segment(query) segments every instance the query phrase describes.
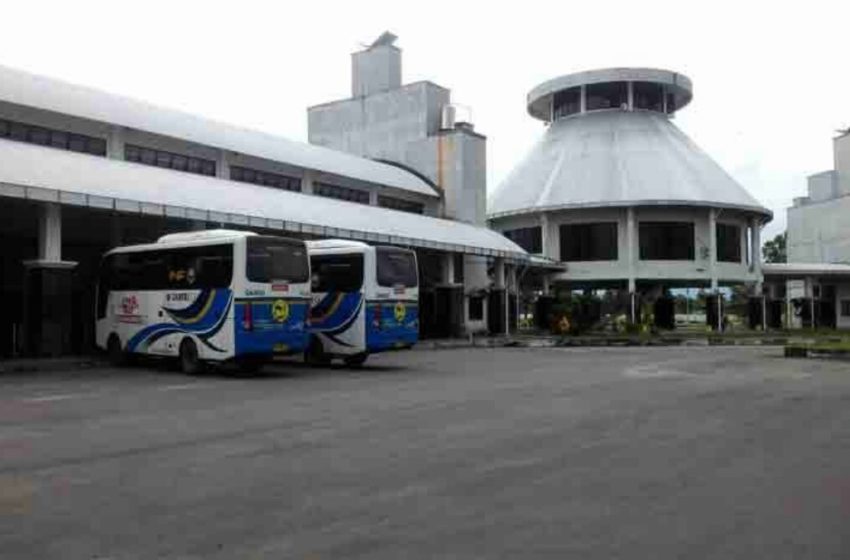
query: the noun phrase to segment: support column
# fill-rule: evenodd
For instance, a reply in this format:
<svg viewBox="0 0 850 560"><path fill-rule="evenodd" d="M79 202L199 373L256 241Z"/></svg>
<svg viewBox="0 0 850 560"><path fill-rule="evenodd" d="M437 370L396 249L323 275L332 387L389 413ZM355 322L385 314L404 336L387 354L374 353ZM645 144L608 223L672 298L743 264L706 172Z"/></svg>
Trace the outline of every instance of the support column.
<svg viewBox="0 0 850 560"><path fill-rule="evenodd" d="M519 318L519 305L520 291L518 282L517 265L515 264L510 266L510 283L513 293L514 300L513 305L510 305L510 297L508 297L508 305L506 307L506 321L505 334L508 335L511 329L517 330ZM511 311L515 314L514 321L511 320ZM506 293L510 294L510 290Z"/></svg>
<svg viewBox="0 0 850 560"><path fill-rule="evenodd" d="M815 299L814 294L814 286L815 282L813 277L809 277L806 279L807 287L807 295L809 300L810 312L810 323L812 330L817 328Z"/></svg>
<svg viewBox="0 0 850 560"><path fill-rule="evenodd" d="M715 297L716 305L716 324L712 325L718 332L722 330L723 320L722 300L719 290L719 283L717 267L717 210L712 207L709 211L709 266L711 281L711 290Z"/></svg>
<svg viewBox="0 0 850 560"><path fill-rule="evenodd" d="M31 356L56 356L71 353L71 335L74 330L72 322L73 302L73 269L77 263L62 261L62 233L61 206L57 203L45 203L39 208L38 233L38 259L24 262L23 341L25 353Z"/></svg>
<svg viewBox="0 0 850 560"><path fill-rule="evenodd" d="M627 209L626 224L626 252L628 272L628 289L630 304L630 322L633 324L637 322L636 281L636 229L635 210L632 206Z"/></svg>
<svg viewBox="0 0 850 560"><path fill-rule="evenodd" d="M373 188L369 190L369 205L374 206L378 206L378 194L376 189L374 188Z"/></svg>
<svg viewBox="0 0 850 560"><path fill-rule="evenodd" d="M549 224L548 217L545 213L541 213L540 217L541 237L541 252L544 257L549 257L554 258L554 255L550 255L549 244Z"/></svg>
<svg viewBox="0 0 850 560"><path fill-rule="evenodd" d="M507 309L507 293L505 284L506 276L506 266L504 258L499 257L494 260L493 284L488 299L488 329L491 334L500 334L504 333L507 325L506 315Z"/></svg>
<svg viewBox="0 0 850 560"><path fill-rule="evenodd" d="M465 315L465 309L463 288L462 284L455 283L455 253L447 252L442 255L441 282L436 291L437 322L437 335L444 337L456 337L462 335Z"/></svg>
<svg viewBox="0 0 850 560"><path fill-rule="evenodd" d="M757 288L757 292L761 293L763 281L761 262L761 225L760 220L756 218L750 219L751 239L751 264L750 271L756 276Z"/></svg>

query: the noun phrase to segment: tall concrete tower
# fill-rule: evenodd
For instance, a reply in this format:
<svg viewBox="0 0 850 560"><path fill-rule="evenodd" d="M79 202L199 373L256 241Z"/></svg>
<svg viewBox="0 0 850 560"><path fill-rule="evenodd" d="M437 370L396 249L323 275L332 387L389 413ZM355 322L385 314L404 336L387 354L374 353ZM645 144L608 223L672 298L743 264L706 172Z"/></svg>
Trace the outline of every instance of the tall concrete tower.
<svg viewBox="0 0 850 560"><path fill-rule="evenodd" d="M436 213L442 217L480 225L486 225L486 138L475 131L471 122L455 122L456 109L451 103L451 90L427 81L402 84L401 69L401 50L394 44L396 37L387 31L366 49L352 54L352 98L313 106L308 109L309 142L401 166L427 179L442 195L443 201Z"/></svg>

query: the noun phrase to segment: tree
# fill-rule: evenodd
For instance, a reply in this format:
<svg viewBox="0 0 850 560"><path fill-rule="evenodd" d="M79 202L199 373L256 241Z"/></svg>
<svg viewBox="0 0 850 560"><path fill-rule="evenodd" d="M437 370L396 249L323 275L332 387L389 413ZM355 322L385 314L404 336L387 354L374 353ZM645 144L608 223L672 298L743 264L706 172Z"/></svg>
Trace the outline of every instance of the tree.
<svg viewBox="0 0 850 560"><path fill-rule="evenodd" d="M778 234L771 240L766 241L762 249L763 256L766 263L783 263L787 262L787 254L786 250L787 232L786 233Z"/></svg>

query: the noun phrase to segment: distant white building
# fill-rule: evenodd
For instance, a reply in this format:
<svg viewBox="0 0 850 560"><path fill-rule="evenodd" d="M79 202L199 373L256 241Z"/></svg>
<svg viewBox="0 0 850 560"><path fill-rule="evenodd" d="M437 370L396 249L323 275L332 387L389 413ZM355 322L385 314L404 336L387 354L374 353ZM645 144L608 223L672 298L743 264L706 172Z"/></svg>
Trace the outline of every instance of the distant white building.
<svg viewBox="0 0 850 560"><path fill-rule="evenodd" d="M787 250L789 262L812 263L820 262L850 264L850 130L833 139L834 169L808 176L808 196L796 198L793 205L787 212Z"/></svg>

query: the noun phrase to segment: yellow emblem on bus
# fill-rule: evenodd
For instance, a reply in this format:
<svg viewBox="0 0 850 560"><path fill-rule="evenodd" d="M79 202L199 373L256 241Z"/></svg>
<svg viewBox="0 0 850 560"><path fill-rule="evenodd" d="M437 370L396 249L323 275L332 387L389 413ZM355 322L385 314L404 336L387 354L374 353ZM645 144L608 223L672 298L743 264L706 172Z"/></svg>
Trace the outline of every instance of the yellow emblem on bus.
<svg viewBox="0 0 850 560"><path fill-rule="evenodd" d="M282 299L278 299L273 303L272 308L272 315L273 319L277 322L284 322L288 318L290 310L289 305L286 301Z"/></svg>
<svg viewBox="0 0 850 560"><path fill-rule="evenodd" d="M395 305L394 310L394 315L397 322L402 322L406 315L406 308L403 302L398 301Z"/></svg>

